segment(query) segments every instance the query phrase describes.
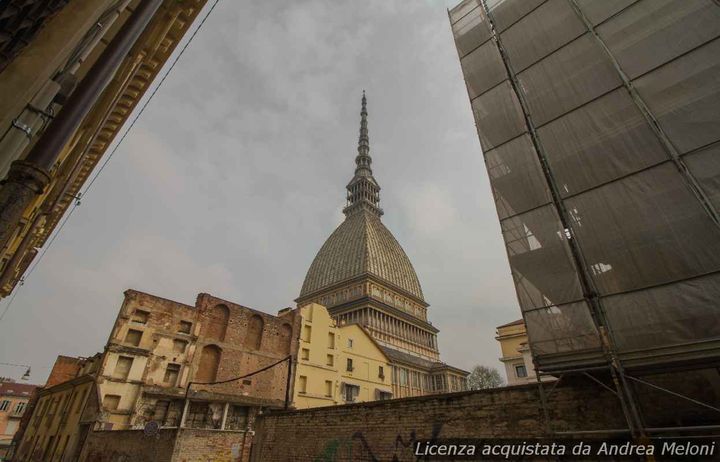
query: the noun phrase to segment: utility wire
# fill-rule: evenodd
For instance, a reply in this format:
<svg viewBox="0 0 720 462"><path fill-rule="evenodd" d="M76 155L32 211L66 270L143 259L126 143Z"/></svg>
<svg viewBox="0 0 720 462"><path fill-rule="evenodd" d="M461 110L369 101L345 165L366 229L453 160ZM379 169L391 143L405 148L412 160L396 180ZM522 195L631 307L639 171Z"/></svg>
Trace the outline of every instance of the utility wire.
<svg viewBox="0 0 720 462"><path fill-rule="evenodd" d="M102 172L134 126L168 76L172 71L177 63L206 21L218 4L220 0L215 0L211 7L198 26L193 32L169 67L167 71L155 87L117 143L101 165L86 187L84 192L80 193L76 201L70 210L65 216L53 235L44 247L41 253L33 263L31 267L21 279L8 303L0 316L0 323L11 306L22 286L41 261L48 250L72 215L75 210L80 204L80 198L84 198Z"/></svg>

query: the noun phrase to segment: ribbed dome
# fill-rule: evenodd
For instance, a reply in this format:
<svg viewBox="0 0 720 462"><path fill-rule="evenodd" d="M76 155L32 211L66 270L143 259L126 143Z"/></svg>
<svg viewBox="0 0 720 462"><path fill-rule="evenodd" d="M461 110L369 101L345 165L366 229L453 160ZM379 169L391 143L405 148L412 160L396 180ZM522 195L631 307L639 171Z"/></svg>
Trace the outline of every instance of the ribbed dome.
<svg viewBox="0 0 720 462"><path fill-rule="evenodd" d="M424 300L418 278L410 261L400 245L389 230L384 226L377 214L366 210L360 210L348 215L344 222L334 231L321 248L310 267L304 281L300 296L304 296L343 281L368 273L392 284L420 299Z"/></svg>

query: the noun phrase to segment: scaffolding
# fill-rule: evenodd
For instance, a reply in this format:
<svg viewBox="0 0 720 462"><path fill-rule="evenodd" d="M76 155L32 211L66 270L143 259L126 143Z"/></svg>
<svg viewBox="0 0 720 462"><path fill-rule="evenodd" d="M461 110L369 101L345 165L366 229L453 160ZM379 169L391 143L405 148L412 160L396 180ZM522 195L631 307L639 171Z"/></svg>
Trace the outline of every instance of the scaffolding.
<svg viewBox="0 0 720 462"><path fill-rule="evenodd" d="M520 306L539 379L550 374L560 379L549 389L538 379L544 409L556 385L567 376L576 375L591 380L617 397L627 423L627 429L594 430L590 433L627 433L640 438L653 433L720 430L720 407L647 378L680 373L704 377L716 397L720 387L720 231L720 84L720 4L715 0L631 0L604 2L585 0L464 0L448 13L482 147ZM694 418L709 425L654 425L641 395L656 390L711 413Z"/></svg>

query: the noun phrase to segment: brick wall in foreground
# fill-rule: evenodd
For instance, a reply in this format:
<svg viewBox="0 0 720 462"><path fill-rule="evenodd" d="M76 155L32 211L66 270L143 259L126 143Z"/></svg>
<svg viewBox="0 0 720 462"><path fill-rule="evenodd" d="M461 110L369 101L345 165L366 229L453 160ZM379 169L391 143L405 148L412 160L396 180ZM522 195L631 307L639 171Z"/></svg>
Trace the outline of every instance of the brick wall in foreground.
<svg viewBox="0 0 720 462"><path fill-rule="evenodd" d="M496 389L302 410L298 411L267 413L257 419L251 460L255 462L304 461L318 462L371 461L416 461L410 449L415 440L438 438L523 438L545 436L545 425L549 421L554 432L570 431L577 437L585 430L607 430L628 428L619 403L611 392L587 379L575 378L562 380L555 389L552 384L546 384L548 420L544 414L537 385L523 385ZM647 404L643 406L648 421L659 425L697 425L720 424L720 417L671 395L655 392L647 388L635 388ZM699 374L683 373L662 384L676 391L700 398L713 405L717 405L718 397L713 391L713 383ZM697 388L705 391L701 396L693 392Z"/></svg>

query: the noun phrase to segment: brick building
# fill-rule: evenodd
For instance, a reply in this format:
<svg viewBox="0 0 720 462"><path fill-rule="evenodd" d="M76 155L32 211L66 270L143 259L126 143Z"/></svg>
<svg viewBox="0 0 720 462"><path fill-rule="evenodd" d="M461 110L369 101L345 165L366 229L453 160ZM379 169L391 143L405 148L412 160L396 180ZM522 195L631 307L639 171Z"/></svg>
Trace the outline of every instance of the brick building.
<svg viewBox="0 0 720 462"><path fill-rule="evenodd" d="M121 441L139 434L157 436L146 445L179 460L196 460L188 453L196 440L203 447L210 444L217 453L243 455L249 448L255 418L263 409L284 408L287 398L292 396L291 356L296 357L300 317L298 310L288 310L273 316L205 294L198 295L195 305L188 305L133 290L128 290L104 350L93 362L95 369L42 391L28 429L21 442L17 461L96 460L103 455L104 444L96 445L98 441ZM72 367L67 359L53 369L67 374ZM162 440L170 445L168 452L160 447ZM90 392L82 392L80 384L89 388ZM162 460L159 454L148 460Z"/></svg>

